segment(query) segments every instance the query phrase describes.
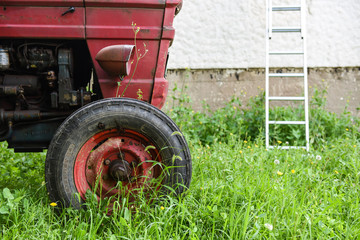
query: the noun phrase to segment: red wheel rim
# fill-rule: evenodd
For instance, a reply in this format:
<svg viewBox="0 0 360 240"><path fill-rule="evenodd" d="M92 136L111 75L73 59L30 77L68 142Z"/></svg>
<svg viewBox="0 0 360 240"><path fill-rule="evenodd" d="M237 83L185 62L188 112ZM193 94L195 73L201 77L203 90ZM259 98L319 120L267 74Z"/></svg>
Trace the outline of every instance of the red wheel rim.
<svg viewBox="0 0 360 240"><path fill-rule="evenodd" d="M115 196L114 200L119 197L133 193L148 187L151 179L159 177L161 173L161 167L155 162L161 162L159 151L153 147L148 146L155 146L143 135L131 130L122 130L120 134L118 129L110 129L96 134L85 143L80 150L77 156L74 168L74 177L76 187L82 199L85 200L85 194L87 190L95 191L98 198L102 198ZM127 166L126 171L119 171L127 177L120 180L111 175L114 163Z"/></svg>

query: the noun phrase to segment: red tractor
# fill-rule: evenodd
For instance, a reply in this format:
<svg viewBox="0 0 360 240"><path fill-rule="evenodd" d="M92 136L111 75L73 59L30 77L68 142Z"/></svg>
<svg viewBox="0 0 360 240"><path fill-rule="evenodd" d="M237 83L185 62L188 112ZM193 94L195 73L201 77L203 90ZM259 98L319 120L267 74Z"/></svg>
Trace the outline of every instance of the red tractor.
<svg viewBox="0 0 360 240"><path fill-rule="evenodd" d="M130 199L141 191L151 191L158 190L166 195L169 191L179 195L189 187L191 176L191 157L187 143L176 124L159 109L164 105L169 85L165 77L168 54L168 49L174 37L173 19L181 8L182 0L5 0L0 0L0 141L8 141L8 146L18 152L33 152L48 149L45 165L45 177L47 189L51 200L65 207L80 208L86 199L86 192L90 191L97 195L97 199L116 199L128 195ZM152 180L160 180L155 185Z"/></svg>

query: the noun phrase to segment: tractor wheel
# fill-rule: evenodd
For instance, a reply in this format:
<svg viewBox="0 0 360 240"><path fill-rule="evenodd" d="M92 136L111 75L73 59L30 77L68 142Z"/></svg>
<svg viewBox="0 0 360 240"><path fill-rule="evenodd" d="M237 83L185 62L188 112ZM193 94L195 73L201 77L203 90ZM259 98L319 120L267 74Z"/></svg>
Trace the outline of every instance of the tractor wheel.
<svg viewBox="0 0 360 240"><path fill-rule="evenodd" d="M91 103L76 111L65 120L57 131L52 140L47 153L45 168L46 185L50 196L50 200L59 204L64 207L81 208L82 204L86 199L86 192L90 190L97 195L98 200L107 198L110 203L125 196L130 200L140 192L155 192L163 194L173 193L177 195L185 191L189 186L191 178L191 158L187 143L176 124L160 110L149 104L138 100L122 98L109 98Z"/></svg>

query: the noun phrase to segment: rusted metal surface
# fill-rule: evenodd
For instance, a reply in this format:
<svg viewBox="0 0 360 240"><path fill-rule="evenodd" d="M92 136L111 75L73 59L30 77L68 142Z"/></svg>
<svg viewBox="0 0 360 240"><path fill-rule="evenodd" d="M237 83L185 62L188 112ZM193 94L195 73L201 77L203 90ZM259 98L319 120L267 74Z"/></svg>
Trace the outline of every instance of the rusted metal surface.
<svg viewBox="0 0 360 240"><path fill-rule="evenodd" d="M95 135L84 144L77 157L74 169L75 184L82 198L85 199L86 190L93 189L97 186L96 192L99 198L114 196L120 196L140 188L154 177L158 177L160 170L153 166L153 161L162 162L158 155L158 150L152 148L146 152L146 146L150 146L153 144L148 139L139 133L124 129L120 135L118 129L112 129L101 132ZM117 187L119 183L122 187L122 193Z"/></svg>
<svg viewBox="0 0 360 240"><path fill-rule="evenodd" d="M10 121L17 122L21 122L32 121L37 120L54 118L59 117L66 116L70 114L70 112L48 112L42 113L38 110L23 110L9 111L5 111L2 109L0 109L0 122L6 122Z"/></svg>

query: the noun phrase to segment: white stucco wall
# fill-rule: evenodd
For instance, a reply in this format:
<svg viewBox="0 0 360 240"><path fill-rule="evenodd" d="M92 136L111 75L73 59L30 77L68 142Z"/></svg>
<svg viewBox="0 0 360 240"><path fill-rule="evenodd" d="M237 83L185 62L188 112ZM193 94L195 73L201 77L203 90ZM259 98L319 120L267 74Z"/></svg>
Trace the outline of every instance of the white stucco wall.
<svg viewBox="0 0 360 240"><path fill-rule="evenodd" d="M217 68L248 68L265 67L265 13L266 0L184 0L183 9L175 20L176 35L173 45L170 50L169 68L198 68L202 69ZM307 28L308 62L309 67L327 67L360 66L360 0L307 0ZM292 19L297 20L296 14L291 16L280 15L279 22L293 25ZM293 66L298 66L300 61L287 59L274 65ZM278 42L278 47L288 47L284 46L293 41L289 38ZM290 5L295 0L283 0L281 5ZM273 0L274 5L282 0Z"/></svg>

